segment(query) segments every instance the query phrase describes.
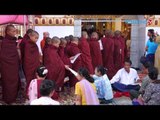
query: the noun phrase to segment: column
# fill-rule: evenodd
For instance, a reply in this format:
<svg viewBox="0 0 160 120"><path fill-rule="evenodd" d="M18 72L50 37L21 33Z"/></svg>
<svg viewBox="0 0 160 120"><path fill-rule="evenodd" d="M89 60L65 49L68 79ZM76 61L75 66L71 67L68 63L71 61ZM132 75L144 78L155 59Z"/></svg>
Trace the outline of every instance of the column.
<svg viewBox="0 0 160 120"><path fill-rule="evenodd" d="M144 17L143 15L138 15L137 18L139 19L135 20L131 20L131 25L132 23L131 30L131 52L130 56L132 63L132 67L139 68L141 68L140 59L140 57L144 54L145 46L145 38L146 26L145 22Z"/></svg>
<svg viewBox="0 0 160 120"><path fill-rule="evenodd" d="M74 36L79 37L81 37L81 19L75 19L74 22Z"/></svg>

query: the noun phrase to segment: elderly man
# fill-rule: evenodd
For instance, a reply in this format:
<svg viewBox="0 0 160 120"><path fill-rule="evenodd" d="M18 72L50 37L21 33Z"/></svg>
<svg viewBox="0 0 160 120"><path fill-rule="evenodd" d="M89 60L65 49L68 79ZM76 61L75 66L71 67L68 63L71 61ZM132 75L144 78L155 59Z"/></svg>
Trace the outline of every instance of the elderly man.
<svg viewBox="0 0 160 120"><path fill-rule="evenodd" d="M45 40L48 36L49 38L49 33L47 32L43 32L43 39L41 41L41 48L42 52L45 44Z"/></svg>

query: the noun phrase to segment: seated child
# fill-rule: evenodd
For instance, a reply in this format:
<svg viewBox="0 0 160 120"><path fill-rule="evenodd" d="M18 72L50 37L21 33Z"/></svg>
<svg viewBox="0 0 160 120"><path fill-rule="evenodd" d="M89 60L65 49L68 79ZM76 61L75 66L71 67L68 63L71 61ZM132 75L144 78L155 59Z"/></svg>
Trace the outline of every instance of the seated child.
<svg viewBox="0 0 160 120"><path fill-rule="evenodd" d="M46 78L48 71L44 66L39 66L41 67L38 67L36 74L37 78L32 80L30 83L28 90L29 103L30 103L35 99L39 98L40 96L40 85L42 81Z"/></svg>
<svg viewBox="0 0 160 120"><path fill-rule="evenodd" d="M52 99L51 97L54 93L55 89L55 82L51 80L46 79L42 81L40 85L40 91L41 97L32 101L30 105L60 105L60 103L59 102Z"/></svg>
<svg viewBox="0 0 160 120"><path fill-rule="evenodd" d="M104 104L111 103L113 98L113 93L110 81L109 80L107 75L106 74L106 69L102 66L97 66L95 69L95 75L93 75L94 81L95 79L94 83L96 87L97 91L97 94L101 104Z"/></svg>

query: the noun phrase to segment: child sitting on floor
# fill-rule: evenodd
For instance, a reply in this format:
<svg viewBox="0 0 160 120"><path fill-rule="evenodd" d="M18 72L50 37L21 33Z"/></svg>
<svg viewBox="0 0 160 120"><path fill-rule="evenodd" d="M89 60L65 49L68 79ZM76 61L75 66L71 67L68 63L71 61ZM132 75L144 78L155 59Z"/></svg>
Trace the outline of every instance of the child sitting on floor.
<svg viewBox="0 0 160 120"><path fill-rule="evenodd" d="M95 85L97 90L97 94L100 101L100 104L107 104L112 102L113 97L113 93L110 81L109 80L107 75L106 74L106 69L102 66L97 66L95 69L95 75L93 75L94 81L95 79L94 83Z"/></svg>
<svg viewBox="0 0 160 120"><path fill-rule="evenodd" d="M40 96L40 85L42 81L46 78L48 71L44 66L39 66L41 67L38 67L36 74L37 78L32 80L30 83L28 90L29 103L30 103L35 99L39 98Z"/></svg>

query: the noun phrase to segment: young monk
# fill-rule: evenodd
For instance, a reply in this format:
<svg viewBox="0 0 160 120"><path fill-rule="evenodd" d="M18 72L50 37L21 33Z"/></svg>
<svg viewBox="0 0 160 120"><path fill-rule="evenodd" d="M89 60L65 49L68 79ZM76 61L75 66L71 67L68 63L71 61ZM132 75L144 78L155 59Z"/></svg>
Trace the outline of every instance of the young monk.
<svg viewBox="0 0 160 120"><path fill-rule="evenodd" d="M29 40L30 39L29 35L34 31L32 29L28 29L21 42L19 46L20 48L21 54L21 58L20 58L23 62L24 56L23 57L24 54L24 46L25 42Z"/></svg>
<svg viewBox="0 0 160 120"><path fill-rule="evenodd" d="M36 75L36 79L33 79L30 83L28 90L29 103L30 103L34 100L40 97L40 85L42 81L46 78L48 71L44 66L41 66L37 68Z"/></svg>
<svg viewBox="0 0 160 120"><path fill-rule="evenodd" d="M61 38L60 41L61 41L60 44L58 51L58 53L64 64L69 65L71 68L71 63L69 57L67 55L67 51L66 53L65 49L67 45L67 40L65 38Z"/></svg>
<svg viewBox="0 0 160 120"><path fill-rule="evenodd" d="M57 86L56 92L57 91L61 91L61 87L63 86L65 73L65 69L64 64L59 55L58 54L58 50L60 42L60 39L58 37L54 37L51 39L51 43L44 48L43 55L44 57L43 58L44 64L48 70L49 71L47 75L47 78L55 81Z"/></svg>
<svg viewBox="0 0 160 120"><path fill-rule="evenodd" d="M11 104L17 101L16 100L16 99L18 91L19 75L19 59L16 44L16 40L17 40L15 36L17 34L16 32L16 28L12 25L7 25L5 31L5 37L2 42L2 45L0 55L0 64L2 80L2 89L3 99L7 104Z"/></svg>
<svg viewBox="0 0 160 120"><path fill-rule="evenodd" d="M92 60L93 69L97 68L96 67L96 66L101 65L103 65L102 60L102 54L100 48L100 46L98 40L98 36L97 32L93 32L91 36L91 39L89 41L90 49Z"/></svg>
<svg viewBox="0 0 160 120"><path fill-rule="evenodd" d="M79 105L99 105L99 101L96 93L96 88L94 84L93 85L94 81L94 80L90 75L87 69L85 68L80 68L78 71L78 73L71 69L67 66L65 66L65 68L73 73L79 81L79 82L76 83L75 88L76 101L75 101L76 103L74 104Z"/></svg>
<svg viewBox="0 0 160 120"><path fill-rule="evenodd" d="M88 69L89 73L91 74L95 73L94 72L92 64L92 60L90 51L90 47L88 41L87 42L88 37L88 33L85 31L82 32L82 37L80 38L79 47L82 53L81 55L82 61L82 66Z"/></svg>
<svg viewBox="0 0 160 120"><path fill-rule="evenodd" d="M117 31L114 32L114 38L113 36L114 42L114 58L115 70L117 71L123 67L124 65L124 57L125 51L124 53L125 46L125 42L124 38L121 37L121 32L117 30Z"/></svg>
<svg viewBox="0 0 160 120"><path fill-rule="evenodd" d="M66 49L65 51L67 44L67 40L64 38L59 39L61 40L60 45L58 51L58 53L61 59L65 65L69 65L70 68L72 68L72 65L70 59L67 54ZM72 75L69 71L65 70L65 78L68 77L70 77ZM68 81L68 80L67 79L67 81Z"/></svg>
<svg viewBox="0 0 160 120"><path fill-rule="evenodd" d="M109 70L107 70L107 74L109 78L109 79L113 79L112 78L116 73L116 71L114 67L114 43L113 34L111 30L106 30L105 33L105 38L102 38L103 52L102 50L103 65L103 66Z"/></svg>
<svg viewBox="0 0 160 120"><path fill-rule="evenodd" d="M72 58L72 57L81 52L79 48L78 47L78 41L79 41L77 37L73 37L73 39L71 41L70 46L67 50L67 52L68 56ZM76 71L78 71L80 67L81 68L82 67L82 63L81 54L76 60L73 64L72 62L72 69ZM75 85L78 81L74 76L73 74L70 79L70 86L72 87L76 86Z"/></svg>
<svg viewBox="0 0 160 120"><path fill-rule="evenodd" d="M29 36L30 39L25 42L24 47L24 58L22 62L25 76L26 78L26 89L27 91L30 81L33 80L36 76L36 69L39 67L40 63L39 58L39 54L38 47L36 43L38 41L39 35L36 31L32 31Z"/></svg>

